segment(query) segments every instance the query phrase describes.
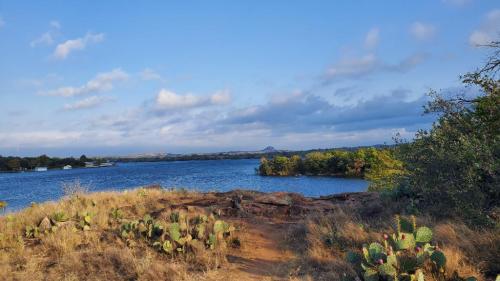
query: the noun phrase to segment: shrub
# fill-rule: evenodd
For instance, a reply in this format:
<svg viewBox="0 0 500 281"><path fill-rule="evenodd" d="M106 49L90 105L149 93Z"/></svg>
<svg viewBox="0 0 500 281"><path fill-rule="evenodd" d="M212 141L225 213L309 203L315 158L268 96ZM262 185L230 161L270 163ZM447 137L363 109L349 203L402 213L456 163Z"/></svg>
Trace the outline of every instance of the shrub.
<svg viewBox="0 0 500 281"><path fill-rule="evenodd" d="M430 244L433 235L432 230L425 226L417 227L415 216L410 219L396 216L395 223L395 233L391 235L383 234L383 244L376 242L363 246L361 254L354 252L347 252L346 259L355 266L358 271L363 277L365 281L394 280L423 281L426 274L432 275L436 280L450 280L449 276L445 276L446 256L437 246ZM463 280L455 272L451 278L455 280L475 281L476 277L469 277Z"/></svg>
<svg viewBox="0 0 500 281"><path fill-rule="evenodd" d="M426 106L426 113L435 113L440 116L429 131L422 130L418 132L413 142L402 144L399 149L399 154L408 172L408 177L403 179L409 184L411 191L411 197L419 200L420 207L440 216L459 216L463 218L471 225L495 225L491 215L500 200L500 129L500 81L496 74L500 67L500 63L490 64L494 61L499 62L500 48L500 41L492 45L496 48L496 53L490 60L489 67L464 76L463 81L466 85L479 90L480 94L472 99L459 96L451 98L444 98L432 90L431 94L434 99Z"/></svg>

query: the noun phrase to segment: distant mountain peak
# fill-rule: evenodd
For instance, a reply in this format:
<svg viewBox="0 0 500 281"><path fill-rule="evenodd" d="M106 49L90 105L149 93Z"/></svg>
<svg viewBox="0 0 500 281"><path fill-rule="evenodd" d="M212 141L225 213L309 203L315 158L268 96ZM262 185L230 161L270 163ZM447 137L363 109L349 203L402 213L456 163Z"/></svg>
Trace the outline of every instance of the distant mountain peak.
<svg viewBox="0 0 500 281"><path fill-rule="evenodd" d="M272 146L268 146L261 151L263 152L267 152L265 153L270 152L276 152L277 150Z"/></svg>

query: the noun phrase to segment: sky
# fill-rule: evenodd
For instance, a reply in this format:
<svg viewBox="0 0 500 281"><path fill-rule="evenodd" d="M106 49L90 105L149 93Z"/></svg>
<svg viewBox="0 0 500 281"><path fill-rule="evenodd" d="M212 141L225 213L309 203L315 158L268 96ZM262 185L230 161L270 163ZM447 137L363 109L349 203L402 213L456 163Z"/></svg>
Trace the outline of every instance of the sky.
<svg viewBox="0 0 500 281"><path fill-rule="evenodd" d="M191 153L239 150L258 150L270 145L280 149L295 150L390 143L397 133L409 139L420 129L429 128L436 116L422 116L422 107L428 100L427 94L431 88L446 93L465 92L458 76L482 66L489 52L480 46L500 37L500 3L494 0L374 1L106 1L0 1L0 155L31 156L45 154L53 156L106 155L124 155L144 153Z"/></svg>

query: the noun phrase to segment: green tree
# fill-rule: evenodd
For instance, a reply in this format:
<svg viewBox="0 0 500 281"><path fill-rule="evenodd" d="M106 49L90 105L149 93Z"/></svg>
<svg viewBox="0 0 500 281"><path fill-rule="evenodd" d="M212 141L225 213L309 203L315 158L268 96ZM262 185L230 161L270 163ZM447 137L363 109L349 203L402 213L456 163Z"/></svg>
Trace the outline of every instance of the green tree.
<svg viewBox="0 0 500 281"><path fill-rule="evenodd" d="M282 156L275 156L272 162L272 166L273 174L283 176L290 175L290 169L291 167L290 162L288 157Z"/></svg>
<svg viewBox="0 0 500 281"><path fill-rule="evenodd" d="M49 166L50 162L50 158L46 155L42 155L37 158L37 162L38 166Z"/></svg>
<svg viewBox="0 0 500 281"><path fill-rule="evenodd" d="M260 159L259 174L265 176L269 176L273 175L273 172L268 159L264 157L263 157Z"/></svg>
<svg viewBox="0 0 500 281"><path fill-rule="evenodd" d="M444 98L432 90L430 94L434 98L426 107L426 113L437 113L439 117L429 131L422 130L418 132L413 142L404 144L400 147L400 154L410 175L404 179L411 191L411 196L417 199L421 206L439 215L450 216L458 215L466 219L471 224L485 224L492 223L488 214L499 206L500 198L500 184L499 180L500 162L500 81L497 74L500 69L499 57L500 47L499 42L494 42L489 46L494 48L494 53L485 67L461 77L466 86L479 90L480 94L476 97L469 99L459 95L452 98Z"/></svg>
<svg viewBox="0 0 500 281"><path fill-rule="evenodd" d="M299 155L293 155L290 159L290 170L293 175L302 174L304 173L304 167L302 159Z"/></svg>
<svg viewBox="0 0 500 281"><path fill-rule="evenodd" d="M7 164L8 169L15 171L21 170L20 169L21 167L21 163L19 159L17 158L13 158L8 161Z"/></svg>
<svg viewBox="0 0 500 281"><path fill-rule="evenodd" d="M325 153L317 152L311 152L313 153L308 153L305 158L304 164L305 170L306 172L314 175L325 174L327 170L329 157L324 154Z"/></svg>

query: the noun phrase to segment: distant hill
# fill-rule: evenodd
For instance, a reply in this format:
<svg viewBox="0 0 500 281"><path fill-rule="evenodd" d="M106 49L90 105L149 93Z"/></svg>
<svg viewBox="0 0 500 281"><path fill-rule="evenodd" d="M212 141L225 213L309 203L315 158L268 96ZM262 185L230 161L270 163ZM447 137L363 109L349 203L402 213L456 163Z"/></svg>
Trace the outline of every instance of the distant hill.
<svg viewBox="0 0 500 281"><path fill-rule="evenodd" d="M277 152L277 150L272 146L268 146L261 151L265 153L270 153Z"/></svg>
<svg viewBox="0 0 500 281"><path fill-rule="evenodd" d="M275 155L282 155L286 156L299 155L303 156L308 153L317 151L321 152L331 150L356 150L360 148L372 147L379 148L388 147L391 145L375 145L371 146L346 147L338 148L315 149L305 150L299 150L295 151L291 150L281 150L277 149L272 146L268 146L261 150L253 151L229 151L225 152L203 153L180 154L162 153L149 153L139 154L122 157L107 157L105 158L112 161L133 162L160 161L178 161L201 160L211 160L234 159L258 159L262 157L266 157L269 158Z"/></svg>

